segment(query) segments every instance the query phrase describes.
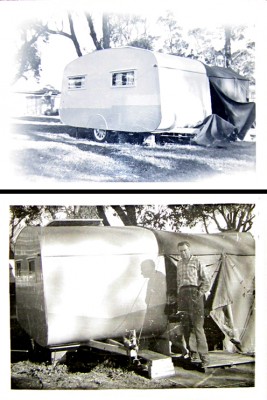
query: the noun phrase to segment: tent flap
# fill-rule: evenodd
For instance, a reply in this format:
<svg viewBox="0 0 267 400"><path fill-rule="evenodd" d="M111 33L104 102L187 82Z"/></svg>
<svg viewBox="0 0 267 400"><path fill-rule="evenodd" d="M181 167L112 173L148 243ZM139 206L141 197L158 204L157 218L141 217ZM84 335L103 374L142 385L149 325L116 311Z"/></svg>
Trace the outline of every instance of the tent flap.
<svg viewBox="0 0 267 400"><path fill-rule="evenodd" d="M211 295L208 300L211 316L221 330L235 347L240 351L245 352L252 351L254 347L254 325L250 324L250 320L253 316L254 296L252 288L253 282L241 275L240 270L242 262L238 263L236 259L235 261L228 255L222 255L219 271L211 289ZM249 335L249 341L246 339Z"/></svg>
<svg viewBox="0 0 267 400"><path fill-rule="evenodd" d="M200 126L199 129L200 129L196 136L192 139L192 143L195 144L205 146L213 145L218 145L223 143L232 140L236 137L235 130L235 126L229 122L228 122L217 115L213 114L207 117Z"/></svg>
<svg viewBox="0 0 267 400"><path fill-rule="evenodd" d="M255 121L256 114L254 102L248 102L249 94L249 79L246 78L238 74L234 71L227 68L205 66L210 84L210 89L212 108L212 113L233 125L235 128L235 133L236 137L232 136L228 136L229 141L236 138L243 140L247 132L252 126Z"/></svg>
<svg viewBox="0 0 267 400"><path fill-rule="evenodd" d="M220 90L218 86L213 82L212 84L214 89L213 93L217 92L216 93L219 98L220 99L224 109L224 113L227 117L227 121L231 123L235 126L236 130L237 137L241 140L243 140L247 132L251 127L255 121L255 102L238 102L228 97L224 92Z"/></svg>

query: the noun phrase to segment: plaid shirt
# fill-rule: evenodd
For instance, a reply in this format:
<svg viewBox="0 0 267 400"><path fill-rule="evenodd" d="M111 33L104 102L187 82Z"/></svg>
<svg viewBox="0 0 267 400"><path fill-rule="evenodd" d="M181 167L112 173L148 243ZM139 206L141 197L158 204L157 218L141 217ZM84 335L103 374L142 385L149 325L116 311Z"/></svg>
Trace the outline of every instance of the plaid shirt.
<svg viewBox="0 0 267 400"><path fill-rule="evenodd" d="M199 287L199 294L205 294L209 290L210 284L210 280L204 267L196 256L192 255L188 261L186 261L179 259L177 263L177 292L179 293L180 288L183 286L193 285Z"/></svg>

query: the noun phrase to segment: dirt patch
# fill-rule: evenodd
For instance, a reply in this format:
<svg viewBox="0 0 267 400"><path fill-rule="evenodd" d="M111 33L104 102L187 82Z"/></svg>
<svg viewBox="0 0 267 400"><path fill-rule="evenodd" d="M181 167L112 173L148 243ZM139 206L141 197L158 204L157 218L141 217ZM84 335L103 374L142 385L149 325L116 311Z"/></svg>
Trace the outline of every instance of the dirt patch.
<svg viewBox="0 0 267 400"><path fill-rule="evenodd" d="M244 387L254 387L254 364L248 364L238 365L227 368L211 368L205 372L200 371L189 367L175 366L175 376L165 378L149 379L148 374L144 367L138 371L131 366L127 357L117 356L112 356L98 353L84 352L88 354L75 353L70 355L64 364L35 363L28 360L12 363L11 368L11 389L40 389L44 390L87 389L95 390L104 389L148 389L197 388Z"/></svg>

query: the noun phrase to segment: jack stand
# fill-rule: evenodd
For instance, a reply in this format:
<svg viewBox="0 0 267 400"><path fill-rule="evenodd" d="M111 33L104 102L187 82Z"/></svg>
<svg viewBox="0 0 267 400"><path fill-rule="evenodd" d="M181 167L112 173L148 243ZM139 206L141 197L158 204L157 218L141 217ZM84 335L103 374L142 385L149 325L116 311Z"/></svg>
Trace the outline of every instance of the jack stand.
<svg viewBox="0 0 267 400"><path fill-rule="evenodd" d="M143 143L145 146L154 147L155 147L156 143L155 139L155 135L153 134L151 134L149 135L145 138Z"/></svg>
<svg viewBox="0 0 267 400"><path fill-rule="evenodd" d="M127 335L123 337L123 342L130 360L130 363L136 366L138 366L140 363L138 359L137 354L139 348L138 347L136 335L136 331L134 328L133 330L127 331L126 330Z"/></svg>

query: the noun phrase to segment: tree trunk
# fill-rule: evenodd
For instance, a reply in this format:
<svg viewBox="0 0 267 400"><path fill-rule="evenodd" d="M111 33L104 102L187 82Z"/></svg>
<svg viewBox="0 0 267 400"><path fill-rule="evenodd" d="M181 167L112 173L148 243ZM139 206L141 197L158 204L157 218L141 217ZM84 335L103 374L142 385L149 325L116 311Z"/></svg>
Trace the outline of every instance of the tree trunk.
<svg viewBox="0 0 267 400"><path fill-rule="evenodd" d="M91 15L88 13L86 13L86 16L88 24L90 30L90 34L92 38L94 44L96 48L96 50L100 50L103 49L103 48L100 41L98 41L94 26L94 24Z"/></svg>
<svg viewBox="0 0 267 400"><path fill-rule="evenodd" d="M136 226L137 225L136 210L135 206L127 205L129 206L125 206L127 214L129 220L129 224L132 225Z"/></svg>
<svg viewBox="0 0 267 400"><path fill-rule="evenodd" d="M102 219L103 225L106 226L110 226L110 224L106 216L105 211L103 206L98 206L96 207L98 214L99 218Z"/></svg>
<svg viewBox="0 0 267 400"><path fill-rule="evenodd" d="M75 47L78 57L81 57L82 55L82 54L78 40L74 29L73 21L72 17L70 13L68 13L69 25L70 25L71 39Z"/></svg>
<svg viewBox="0 0 267 400"><path fill-rule="evenodd" d="M122 221L125 226L136 225L136 219L135 206L125 206L125 211L122 206L112 206L112 207L116 212Z"/></svg>
<svg viewBox="0 0 267 400"><path fill-rule="evenodd" d="M102 23L103 41L103 48L105 49L110 48L110 32L109 17L107 13L103 13L102 19Z"/></svg>
<svg viewBox="0 0 267 400"><path fill-rule="evenodd" d="M230 68L232 63L231 46L231 27L227 25L226 25L224 29L225 35L225 44L224 48L225 56L225 62L226 68Z"/></svg>

